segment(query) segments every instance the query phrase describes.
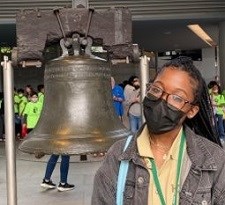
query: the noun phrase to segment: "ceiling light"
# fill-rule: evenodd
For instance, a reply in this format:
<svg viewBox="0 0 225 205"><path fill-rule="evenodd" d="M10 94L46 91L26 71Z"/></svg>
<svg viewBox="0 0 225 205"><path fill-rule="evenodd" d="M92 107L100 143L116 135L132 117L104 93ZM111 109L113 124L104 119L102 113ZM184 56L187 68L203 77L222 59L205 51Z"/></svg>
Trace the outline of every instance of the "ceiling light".
<svg viewBox="0 0 225 205"><path fill-rule="evenodd" d="M217 45L216 42L214 42L210 36L197 24L192 24L194 25L188 25L188 28L191 30L204 41L209 45L213 47L215 47Z"/></svg>

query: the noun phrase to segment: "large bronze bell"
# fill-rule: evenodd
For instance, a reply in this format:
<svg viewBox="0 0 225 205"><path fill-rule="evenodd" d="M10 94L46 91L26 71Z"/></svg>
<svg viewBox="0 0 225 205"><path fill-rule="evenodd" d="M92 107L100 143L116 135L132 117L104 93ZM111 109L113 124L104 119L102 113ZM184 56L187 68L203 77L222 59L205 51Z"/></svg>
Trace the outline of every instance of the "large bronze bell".
<svg viewBox="0 0 225 205"><path fill-rule="evenodd" d="M95 153L107 151L112 144L120 138L127 137L130 133L122 124L117 116L116 116L112 102L111 87L110 79L111 75L111 70L109 64L103 61L91 58L86 55L80 56L66 56L55 59L51 61L46 65L44 78L45 90L45 100L41 116L35 129L29 133L26 139L20 144L19 148L22 152L37 154L66 154L73 155Z"/></svg>

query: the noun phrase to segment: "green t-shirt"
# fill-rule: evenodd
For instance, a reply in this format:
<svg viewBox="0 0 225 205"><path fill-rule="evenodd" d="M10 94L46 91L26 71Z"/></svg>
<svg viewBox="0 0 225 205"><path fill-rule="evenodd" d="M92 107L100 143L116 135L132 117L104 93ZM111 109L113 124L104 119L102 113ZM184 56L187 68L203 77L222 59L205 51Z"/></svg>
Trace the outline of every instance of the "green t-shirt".
<svg viewBox="0 0 225 205"><path fill-rule="evenodd" d="M35 128L36 125L39 119L42 109L42 104L39 102L33 103L35 102L28 102L26 105L26 106L24 110L23 115L27 115L27 127L28 129L32 129Z"/></svg>
<svg viewBox="0 0 225 205"><path fill-rule="evenodd" d="M214 95L213 98L214 102L215 100L216 106L216 114L221 115L225 114L224 113L223 109L225 108L223 108L225 105L225 99L223 95L217 94L219 95Z"/></svg>

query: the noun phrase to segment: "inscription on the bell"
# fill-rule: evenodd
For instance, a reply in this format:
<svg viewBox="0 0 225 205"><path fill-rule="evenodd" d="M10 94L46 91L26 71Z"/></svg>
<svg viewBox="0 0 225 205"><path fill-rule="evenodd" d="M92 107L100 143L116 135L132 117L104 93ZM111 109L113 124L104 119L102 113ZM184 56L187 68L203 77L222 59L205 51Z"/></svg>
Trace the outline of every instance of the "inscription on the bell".
<svg viewBox="0 0 225 205"><path fill-rule="evenodd" d="M73 67L75 66L70 66L62 67L64 66L56 67L48 67L45 72L45 78L46 80L50 79L67 78L87 78L106 77L110 77L111 75L110 68L108 67L98 66L100 67L94 67L91 65L82 65L84 66L79 66Z"/></svg>
<svg viewBox="0 0 225 205"><path fill-rule="evenodd" d="M76 71L93 71L91 72L96 71L106 71L104 72L110 71L110 68L108 67L103 66L99 64L95 65L90 64L86 65L85 64L83 65L78 65L74 64L74 65L65 66L65 65L54 67L56 66L49 66L47 70L46 68L46 73L51 72L59 72L67 70Z"/></svg>

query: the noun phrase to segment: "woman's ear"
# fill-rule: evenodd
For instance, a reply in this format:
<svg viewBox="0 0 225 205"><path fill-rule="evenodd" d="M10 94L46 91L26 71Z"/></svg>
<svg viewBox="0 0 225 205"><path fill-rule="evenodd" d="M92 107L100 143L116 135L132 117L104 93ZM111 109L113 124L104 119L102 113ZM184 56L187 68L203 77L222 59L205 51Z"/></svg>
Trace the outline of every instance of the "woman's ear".
<svg viewBox="0 0 225 205"><path fill-rule="evenodd" d="M193 118L199 111L199 106L195 105L194 106L193 105L189 111L188 110L187 116L189 119Z"/></svg>

